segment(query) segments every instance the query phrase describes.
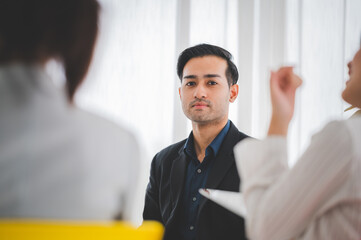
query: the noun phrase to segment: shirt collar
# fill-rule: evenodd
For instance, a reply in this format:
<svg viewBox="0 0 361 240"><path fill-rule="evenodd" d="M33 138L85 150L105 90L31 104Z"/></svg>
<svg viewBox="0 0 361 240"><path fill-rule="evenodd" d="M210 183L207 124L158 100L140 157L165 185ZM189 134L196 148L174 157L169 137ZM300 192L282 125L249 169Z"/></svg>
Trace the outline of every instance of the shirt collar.
<svg viewBox="0 0 361 240"><path fill-rule="evenodd" d="M229 130L230 126L230 120L228 120L227 123L221 131L206 149L206 156L208 155L210 150L212 150L215 156L217 155L221 145L225 137ZM189 136L184 146L184 150L190 154L195 154L194 143L193 131L192 131Z"/></svg>
<svg viewBox="0 0 361 240"><path fill-rule="evenodd" d="M217 155L221 145L226 135L227 134L230 127L230 121L228 120L226 125L225 126L217 136L208 147L212 148L213 152L214 152L215 156Z"/></svg>

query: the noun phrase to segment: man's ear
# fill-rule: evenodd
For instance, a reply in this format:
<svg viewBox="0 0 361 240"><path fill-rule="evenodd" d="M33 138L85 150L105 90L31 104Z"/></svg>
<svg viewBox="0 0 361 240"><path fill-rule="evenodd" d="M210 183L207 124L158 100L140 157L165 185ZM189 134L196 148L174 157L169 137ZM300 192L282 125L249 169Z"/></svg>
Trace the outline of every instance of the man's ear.
<svg viewBox="0 0 361 240"><path fill-rule="evenodd" d="M178 88L179 92L179 96L181 100L182 99L181 92L181 87Z"/></svg>
<svg viewBox="0 0 361 240"><path fill-rule="evenodd" d="M230 97L229 102L233 103L236 99L238 95L239 89L239 88L238 84L233 84L230 88Z"/></svg>

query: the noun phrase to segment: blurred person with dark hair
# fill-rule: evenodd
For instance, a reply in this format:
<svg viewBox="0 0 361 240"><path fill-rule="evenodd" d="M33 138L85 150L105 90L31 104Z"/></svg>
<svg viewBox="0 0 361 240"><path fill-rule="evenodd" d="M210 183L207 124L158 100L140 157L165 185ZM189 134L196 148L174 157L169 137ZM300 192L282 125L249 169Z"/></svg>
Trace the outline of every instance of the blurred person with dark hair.
<svg viewBox="0 0 361 240"><path fill-rule="evenodd" d="M188 138L164 149L157 154L152 161L150 177L146 195L143 216L144 220L157 220L165 226L165 232L164 239L174 240L179 239L185 240L198 239L222 239L235 240L245 239L244 221L241 217L202 197L198 191L201 188L213 188L232 191L239 191L240 179L235 164L233 149L234 145L248 136L238 130L228 118L229 104L234 102L238 95L238 71L232 60L232 55L226 50L217 46L206 44L201 44L185 49L178 58L177 71L181 84L179 91L180 98L184 114L191 120L193 129Z"/></svg>
<svg viewBox="0 0 361 240"><path fill-rule="evenodd" d="M316 239L341 240L361 240L361 116L357 114L346 120L330 122L318 133L313 136L310 145L292 168L288 168L287 153L287 138L288 128L294 112L295 96L296 89L301 85L301 79L293 73L292 67L282 67L277 72L272 72L270 82L272 106L272 115L267 138L261 141L252 139L241 142L234 148L238 169L243 181L241 189L245 200L247 212L246 224L248 237L257 240ZM349 64L349 79L342 94L343 99L354 107L361 108L361 48Z"/></svg>
<svg viewBox="0 0 361 240"><path fill-rule="evenodd" d="M137 142L131 133L113 123L79 109L73 104L74 94L85 77L91 61L98 32L99 5L96 0L1 0L0 4L0 218L41 218L110 220L116 218L130 219L133 190L129 187L136 185L139 159ZM63 66L66 81L64 90L56 87L45 70L46 63L54 59Z"/></svg>

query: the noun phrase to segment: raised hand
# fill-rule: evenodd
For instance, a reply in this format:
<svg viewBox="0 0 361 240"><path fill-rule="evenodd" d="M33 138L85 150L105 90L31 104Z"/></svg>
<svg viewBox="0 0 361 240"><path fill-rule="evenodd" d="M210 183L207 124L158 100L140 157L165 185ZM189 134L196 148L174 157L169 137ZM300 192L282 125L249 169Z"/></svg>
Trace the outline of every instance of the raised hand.
<svg viewBox="0 0 361 240"><path fill-rule="evenodd" d="M291 121L294 112L295 94L297 88L301 85L302 81L298 76L293 73L293 67L281 67L277 72L271 72L270 84L272 107L272 116L269 128L268 135L281 135L286 136L287 134L289 122Z"/></svg>

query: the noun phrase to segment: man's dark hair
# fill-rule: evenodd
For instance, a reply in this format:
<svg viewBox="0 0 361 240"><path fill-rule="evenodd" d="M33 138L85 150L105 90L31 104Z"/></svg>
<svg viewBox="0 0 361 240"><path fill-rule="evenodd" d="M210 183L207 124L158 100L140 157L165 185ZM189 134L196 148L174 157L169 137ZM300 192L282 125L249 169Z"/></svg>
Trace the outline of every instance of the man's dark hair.
<svg viewBox="0 0 361 240"><path fill-rule="evenodd" d="M178 59L177 68L177 74L181 81L182 81L184 67L189 60L193 58L199 57L210 56L216 56L221 58L227 61L226 75L229 86L237 83L238 79L238 71L236 65L232 61L232 54L226 50L220 47L214 45L206 44L201 44L185 49L180 55Z"/></svg>
<svg viewBox="0 0 361 240"><path fill-rule="evenodd" d="M75 92L85 76L88 70L92 57L98 31L98 25L99 5L96 0L0 0L0 64L6 64L15 62L36 63L44 63L51 58L55 58L62 62L65 70L67 92L69 101L72 102Z"/></svg>

